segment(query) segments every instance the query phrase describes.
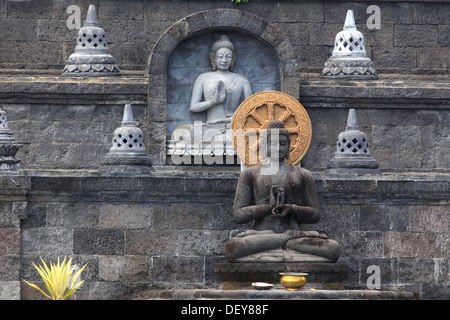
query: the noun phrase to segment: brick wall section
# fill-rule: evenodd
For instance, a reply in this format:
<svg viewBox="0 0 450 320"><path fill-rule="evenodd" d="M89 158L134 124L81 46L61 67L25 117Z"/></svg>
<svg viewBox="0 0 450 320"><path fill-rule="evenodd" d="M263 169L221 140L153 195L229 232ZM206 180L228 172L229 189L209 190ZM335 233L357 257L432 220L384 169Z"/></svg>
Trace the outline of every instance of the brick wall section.
<svg viewBox="0 0 450 320"><path fill-rule="evenodd" d="M449 172L449 128L448 124L450 93L448 79L434 79L385 78L377 82L365 81L327 81L314 76L300 82L300 100L310 116L313 130L311 146L302 162L305 167L313 171L323 171L334 154L338 134L345 130L348 108L356 108L360 128L368 137L370 151L384 172L397 171ZM61 77L0 77L0 90L1 108L7 112L9 126L14 133L16 141L24 146L16 155L22 160L21 165L22 169L97 169L111 146L112 133L121 123L124 103L131 102L135 119L146 136L145 143L154 163L160 158L160 150L165 153L165 146L158 141L166 135L165 121L159 126L154 125L147 102L147 80L143 77L122 77L106 80L96 79L83 79L69 80Z"/></svg>
<svg viewBox="0 0 450 320"><path fill-rule="evenodd" d="M320 72L331 53L335 35L343 26L346 10L350 9L354 10L356 22L359 30L365 35L368 54L379 72L422 73L441 73L448 74L450 64L449 29L448 12L450 8L450 2L420 1L416 2L384 1L376 3L381 9L381 29L368 30L366 22L370 15L366 11L368 6L374 4L366 1L353 2L333 1L281 1L253 0L246 4L235 4L225 0L210 1L166 0L138 1L112 1L100 0L92 1L80 0L75 3L80 7L83 22L90 4L96 5L100 24L105 30L111 51L121 69L144 71L152 47L164 31L176 22L190 14L209 9L232 8L251 12L274 24L284 32L293 44L302 71ZM3 31L0 37L0 66L9 69L49 69L62 70L67 58L74 50L77 30L67 28L66 20L69 15L65 10L75 2L66 0L57 1L39 0L17 2L4 0L0 2L0 26Z"/></svg>
<svg viewBox="0 0 450 320"><path fill-rule="evenodd" d="M2 202L2 214L13 218L3 219L0 237L7 246L0 253L1 270L0 282L4 288L1 298L41 299L40 293L20 282L21 278L39 283L40 278L30 262L38 262L41 255L46 261L65 255L73 257L76 264L89 264L82 277L87 281L76 294L76 299L126 299L150 288L190 288L215 287L219 285L213 270L214 263L224 262L224 243L232 235L248 226L236 226L230 217L238 173L198 174L188 170L182 173L163 173L146 176L115 176L90 172L64 173L47 173L29 172L25 175L16 174L2 179L8 183L21 182L12 189L3 188L2 195L28 193L25 202L23 198ZM440 175L407 175L338 179L314 174L322 207L322 218L318 224L304 228L324 231L342 244L343 252L340 261L348 264L349 272L344 284L349 288L366 288L368 265L380 266L382 289L408 290L425 299L449 299L449 295L450 219L448 215L449 177ZM13 206L22 208L22 213L17 215L10 214ZM18 223L21 218L21 231Z"/></svg>
<svg viewBox="0 0 450 320"><path fill-rule="evenodd" d="M17 155L22 161L22 168L36 168L57 169L66 168L79 169L86 168L97 169L101 164L104 156L112 145L113 132L121 123L125 103L131 103L135 120L143 131L147 133L146 114L146 95L147 81L143 78L136 78L120 77L106 80L92 79L69 79L61 77L43 77L38 79L29 77L3 78L0 93L2 103L1 108L6 111L8 119L8 126L13 132L17 143L23 146Z"/></svg>
<svg viewBox="0 0 450 320"><path fill-rule="evenodd" d="M26 194L30 187L30 180L23 176L2 174L0 178L0 300L16 300L20 299L21 266L21 232L20 219L25 219L27 216L27 209Z"/></svg>

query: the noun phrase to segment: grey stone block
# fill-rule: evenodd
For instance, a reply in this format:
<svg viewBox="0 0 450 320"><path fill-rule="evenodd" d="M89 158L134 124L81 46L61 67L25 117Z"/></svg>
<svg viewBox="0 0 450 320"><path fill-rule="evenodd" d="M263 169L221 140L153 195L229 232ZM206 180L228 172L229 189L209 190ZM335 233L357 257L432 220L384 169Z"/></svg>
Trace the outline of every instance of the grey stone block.
<svg viewBox="0 0 450 320"><path fill-rule="evenodd" d="M38 38L38 20L20 19L5 19L0 22L0 28L5 31L0 35L0 41L36 41Z"/></svg>
<svg viewBox="0 0 450 320"><path fill-rule="evenodd" d="M330 235L331 232L336 232L355 231L359 230L359 223L358 219L359 215L359 208L351 205L347 205L344 201L341 201L344 203L321 205L321 218L317 224L309 225L305 225L301 227L310 230L319 230L324 233Z"/></svg>
<svg viewBox="0 0 450 320"><path fill-rule="evenodd" d="M21 239L20 234L20 230L15 228L3 228L1 229L0 230L0 244L1 242L2 246L0 249L0 255L16 255L20 254L20 243Z"/></svg>
<svg viewBox="0 0 450 320"><path fill-rule="evenodd" d="M324 4L317 2L312 3L300 2L280 2L278 10L278 18L280 22L295 22L299 21L308 22L324 22Z"/></svg>
<svg viewBox="0 0 450 320"><path fill-rule="evenodd" d="M436 69L441 71L446 69L450 62L450 47L445 47L443 48L425 48L417 52L417 67L422 70L434 70Z"/></svg>
<svg viewBox="0 0 450 320"><path fill-rule="evenodd" d="M180 230L177 242L177 250L181 255L190 256L222 255L223 255L224 251L224 246L229 237L229 232L224 230Z"/></svg>
<svg viewBox="0 0 450 320"><path fill-rule="evenodd" d="M99 258L99 280L103 281L120 282L130 282L143 281L141 282L149 281L150 275L150 260L148 257L124 256L103 256Z"/></svg>
<svg viewBox="0 0 450 320"><path fill-rule="evenodd" d="M204 263L204 258L196 257L184 257L180 256L176 257L171 257L161 256L152 258L153 263L151 273L151 280L157 282L166 282L182 284L183 283L203 283Z"/></svg>
<svg viewBox="0 0 450 320"><path fill-rule="evenodd" d="M360 229L363 231L389 231L390 229L389 208L382 206L373 206L368 205L360 207Z"/></svg>
<svg viewBox="0 0 450 320"><path fill-rule="evenodd" d="M242 18L242 11L238 10L220 9L216 9L218 10L209 10L208 13L210 24L212 28L219 27L230 26L234 26L238 25Z"/></svg>
<svg viewBox="0 0 450 320"><path fill-rule="evenodd" d="M124 252L124 232L118 229L112 230L84 229L75 229L73 232L73 252L76 254L107 255L122 255Z"/></svg>
<svg viewBox="0 0 450 320"><path fill-rule="evenodd" d="M364 232L360 231L351 231L343 234L341 239L336 234L332 237L342 245L342 256L345 257L374 258L380 257L384 255L383 248L383 236L382 232L376 232L368 231Z"/></svg>
<svg viewBox="0 0 450 320"><path fill-rule="evenodd" d="M150 206L141 204L127 203L118 203L116 204L104 204L99 207L99 212L98 221L99 227L107 229L108 228L126 229L141 228L151 228L154 214L153 213Z"/></svg>
<svg viewBox="0 0 450 320"><path fill-rule="evenodd" d="M438 25L395 25L394 30L394 46L403 47L438 47Z"/></svg>
<svg viewBox="0 0 450 320"><path fill-rule="evenodd" d="M129 299L131 294L132 297L139 291L148 289L148 285L137 282L117 282L98 281L94 282L87 282L82 285L76 292L73 299L80 300L120 300Z"/></svg>
<svg viewBox="0 0 450 320"><path fill-rule="evenodd" d="M37 228L46 226L47 208L47 204L43 203L37 203L29 202L27 205L27 219L24 220L21 226L22 229Z"/></svg>
<svg viewBox="0 0 450 320"><path fill-rule="evenodd" d="M448 3L421 3L414 6L414 24L448 24L448 16L447 14L449 10L450 4Z"/></svg>
<svg viewBox="0 0 450 320"><path fill-rule="evenodd" d="M86 203L87 202L77 202L63 203L60 202L56 203L52 203L48 204L46 215L47 227L60 227L81 228L96 227L99 222L99 211L98 205Z"/></svg>
<svg viewBox="0 0 450 320"><path fill-rule="evenodd" d="M200 204L178 203L180 204L164 205L156 205L152 207L153 217L153 229L170 230L193 229L204 229L206 217L214 211L214 206L207 206Z"/></svg>
<svg viewBox="0 0 450 320"><path fill-rule="evenodd" d="M384 235L384 255L388 257L417 258L430 258L433 256L434 246L434 235L429 233L417 232L386 232Z"/></svg>
<svg viewBox="0 0 450 320"><path fill-rule="evenodd" d="M410 225L409 226L409 230L415 232L434 232L441 233L445 234L450 228L450 218L448 214L448 207L444 205L440 206L433 206L411 206L409 216ZM417 191L421 194L422 194L422 191Z"/></svg>
<svg viewBox="0 0 450 320"><path fill-rule="evenodd" d="M446 47L450 46L450 25L440 25L438 26L439 36L439 42L440 46L445 47Z"/></svg>
<svg viewBox="0 0 450 320"><path fill-rule="evenodd" d="M0 299L3 300L20 300L21 294L20 285L20 281L0 281Z"/></svg>
<svg viewBox="0 0 450 320"><path fill-rule="evenodd" d="M176 21L181 19L189 14L188 10L189 10L190 3L188 1L172 0L168 1L160 0L155 0L157 1L144 2L144 6L143 11L144 15L144 19L152 20L167 21Z"/></svg>
<svg viewBox="0 0 450 320"><path fill-rule="evenodd" d="M334 46L334 42L336 34L342 30L343 24L341 21L341 23L331 24L321 24L323 23L309 24L308 27L308 36L309 34L308 44L312 45L329 46ZM301 45L301 43L296 43L296 45ZM345 14L340 18L345 17Z"/></svg>
<svg viewBox="0 0 450 320"><path fill-rule="evenodd" d="M126 231L125 252L126 255L146 255L150 256L157 255L155 256L164 255L172 255L176 254L177 231L173 230L132 230Z"/></svg>
<svg viewBox="0 0 450 320"><path fill-rule="evenodd" d="M372 59L376 65L380 68L406 69L414 69L417 67L416 58L416 52L415 48L407 47L385 48L378 47L374 47L372 50Z"/></svg>
<svg viewBox="0 0 450 320"><path fill-rule="evenodd" d="M434 259L421 258L417 259L405 258L398 258L398 284L408 284L429 283L435 283L436 280L434 271L436 267ZM434 272L430 272L431 269Z"/></svg>
<svg viewBox="0 0 450 320"><path fill-rule="evenodd" d="M422 297L424 297L426 301L427 300L449 300L450 298L450 285L447 283L440 283L436 284L426 284L422 285Z"/></svg>
<svg viewBox="0 0 450 320"><path fill-rule="evenodd" d="M435 256L437 257L446 258L450 256L450 236L449 234L444 232L445 233L440 233L436 234L435 243Z"/></svg>
<svg viewBox="0 0 450 320"><path fill-rule="evenodd" d="M37 0L31 2L17 1L13 1L8 4L8 17L19 18L31 19L36 18L51 18L53 13L52 6L52 1L46 0Z"/></svg>
<svg viewBox="0 0 450 320"><path fill-rule="evenodd" d="M19 220L23 220L27 218L28 218L28 210L27 212L28 203L26 202L13 202L12 205L12 212Z"/></svg>
<svg viewBox="0 0 450 320"><path fill-rule="evenodd" d="M21 254L26 255L34 255L38 254L41 255L70 255L74 253L73 249L73 243L72 230L64 228L33 228L31 229L25 229L22 231L21 242Z"/></svg>
<svg viewBox="0 0 450 320"><path fill-rule="evenodd" d="M98 10L98 17L100 21L103 20L144 20L144 3L140 1L131 1L124 5L119 1L108 1L104 5L99 8L102 10Z"/></svg>

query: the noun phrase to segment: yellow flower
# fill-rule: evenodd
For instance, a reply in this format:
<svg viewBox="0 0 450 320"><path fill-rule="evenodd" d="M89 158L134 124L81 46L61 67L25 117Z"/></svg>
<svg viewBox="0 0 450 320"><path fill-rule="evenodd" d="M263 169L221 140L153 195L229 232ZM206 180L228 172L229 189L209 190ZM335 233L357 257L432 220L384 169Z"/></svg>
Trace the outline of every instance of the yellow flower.
<svg viewBox="0 0 450 320"><path fill-rule="evenodd" d="M73 295L78 288L84 283L84 280L77 282L77 280L87 265L87 263L72 276L76 266L71 267L72 257L66 263L66 256L60 265L59 256L58 258L57 264L50 262L50 269L41 258L44 267L33 264L43 280L46 288L49 294L47 294L37 286L24 280L25 283L38 290L46 297L53 300L64 300Z"/></svg>

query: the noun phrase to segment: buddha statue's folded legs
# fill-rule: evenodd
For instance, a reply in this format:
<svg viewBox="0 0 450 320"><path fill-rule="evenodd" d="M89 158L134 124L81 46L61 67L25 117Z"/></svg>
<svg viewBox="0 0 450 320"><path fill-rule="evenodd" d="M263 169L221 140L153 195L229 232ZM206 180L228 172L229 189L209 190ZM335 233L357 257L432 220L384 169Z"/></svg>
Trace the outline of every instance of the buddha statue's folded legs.
<svg viewBox="0 0 450 320"><path fill-rule="evenodd" d="M276 233L271 230L255 231L257 230L247 230L228 240L225 246L225 254L228 261L234 261L254 254L266 252L276 249L284 250L288 249L296 252L300 254L304 254L321 257L331 262L335 262L338 258L340 254L340 246L336 241L329 239L326 235L313 231L308 231L288 230L282 233Z"/></svg>

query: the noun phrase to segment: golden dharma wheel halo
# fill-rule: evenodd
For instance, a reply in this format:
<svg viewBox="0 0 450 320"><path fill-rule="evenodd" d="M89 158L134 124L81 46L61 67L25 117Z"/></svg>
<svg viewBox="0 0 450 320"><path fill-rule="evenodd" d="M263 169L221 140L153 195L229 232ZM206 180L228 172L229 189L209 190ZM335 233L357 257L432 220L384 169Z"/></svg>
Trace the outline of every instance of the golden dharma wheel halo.
<svg viewBox="0 0 450 320"><path fill-rule="evenodd" d="M312 128L310 119L306 111L299 101L287 94L275 91L262 91L251 96L244 101L238 108L235 113L231 124L234 146L237 153L241 160L248 166L253 166L261 164L261 153L260 149L264 136L265 131L272 120L280 120L289 132L291 142L288 163L293 165L298 164L305 155L310 145L312 134Z"/></svg>

